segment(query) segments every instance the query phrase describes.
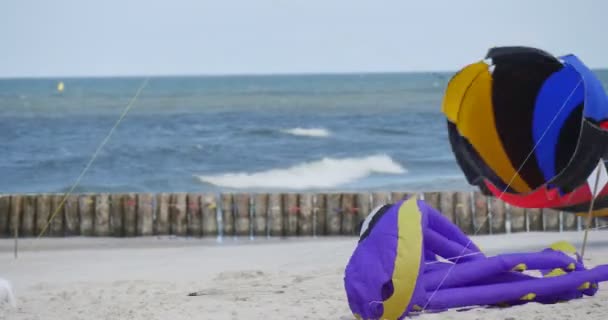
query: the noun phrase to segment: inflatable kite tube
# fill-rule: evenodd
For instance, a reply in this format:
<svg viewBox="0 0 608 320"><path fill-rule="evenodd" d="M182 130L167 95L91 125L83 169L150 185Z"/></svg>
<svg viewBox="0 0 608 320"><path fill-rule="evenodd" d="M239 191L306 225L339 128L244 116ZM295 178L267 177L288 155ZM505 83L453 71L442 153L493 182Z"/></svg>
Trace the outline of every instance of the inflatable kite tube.
<svg viewBox="0 0 608 320"><path fill-rule="evenodd" d="M439 212L422 201L412 197L393 204L388 204L372 211L362 224L359 241L345 269L344 284L350 309L357 319L402 319L413 312L430 311L437 312L452 308L480 306L508 306L534 302L547 304L561 302L593 295L597 292L599 282L608 281L608 264L587 269L571 244L558 243L540 252L502 254L490 257L486 256L462 231ZM537 276L526 274L526 270L538 270L543 275Z"/></svg>

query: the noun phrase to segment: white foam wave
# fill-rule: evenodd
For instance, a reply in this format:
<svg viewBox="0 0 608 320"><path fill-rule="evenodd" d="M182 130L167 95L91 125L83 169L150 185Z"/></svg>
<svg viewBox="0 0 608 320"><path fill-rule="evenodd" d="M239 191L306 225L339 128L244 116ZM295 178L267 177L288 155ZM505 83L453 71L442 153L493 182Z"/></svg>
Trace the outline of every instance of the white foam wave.
<svg viewBox="0 0 608 320"><path fill-rule="evenodd" d="M281 132L297 136L316 137L328 137L331 135L330 131L324 128L307 128L295 127L297 128L293 128L281 130Z"/></svg>
<svg viewBox="0 0 608 320"><path fill-rule="evenodd" d="M271 188L294 189L321 188L331 188L355 181L375 173L392 174L402 174L408 171L387 155L373 155L368 157L339 159L333 158L324 158L320 160L299 164L291 167L251 173L229 173L218 175L196 176L200 181L219 186L233 188Z"/></svg>

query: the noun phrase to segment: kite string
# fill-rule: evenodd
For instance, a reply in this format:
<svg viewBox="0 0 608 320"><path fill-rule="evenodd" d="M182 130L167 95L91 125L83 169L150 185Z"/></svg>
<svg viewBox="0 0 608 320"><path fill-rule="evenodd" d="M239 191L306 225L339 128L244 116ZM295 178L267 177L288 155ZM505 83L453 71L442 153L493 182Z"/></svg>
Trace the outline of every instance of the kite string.
<svg viewBox="0 0 608 320"><path fill-rule="evenodd" d="M64 196L62 200L48 220L37 237L38 240L44 233L55 217L61 210L68 196L71 195L74 190L79 184L81 180L98 156L101 150L107 143L114 132L119 125L126 116L129 111L135 103L143 90L147 85L150 77L146 77L140 86L123 111L118 119L92 155L90 160L77 178L75 182Z"/></svg>
<svg viewBox="0 0 608 320"><path fill-rule="evenodd" d="M574 88L569 95L550 122L545 130L530 152L519 167L499 196L498 199L502 199L502 197L506 192L519 173L530 158L548 131L556 120L559 115L565 107L567 103L573 95L576 90L582 82L582 78ZM448 269L445 275L440 282L433 292L429 297L421 311L422 312L427 308L430 302L434 296L443 284L449 275L459 259ZM491 212L490 214L486 216L475 231L473 236L477 235L487 220L491 216ZM465 247L462 250L461 255L467 250L469 246L473 241L469 238L469 240Z"/></svg>
<svg viewBox="0 0 608 320"><path fill-rule="evenodd" d="M473 252L467 254L454 256L446 258L443 258L448 261L446 261L436 260L438 261L433 261L425 263L425 265L429 265L441 263L446 263L450 262L449 260L455 259L459 259L465 257L478 255L482 255L484 253L480 252Z"/></svg>

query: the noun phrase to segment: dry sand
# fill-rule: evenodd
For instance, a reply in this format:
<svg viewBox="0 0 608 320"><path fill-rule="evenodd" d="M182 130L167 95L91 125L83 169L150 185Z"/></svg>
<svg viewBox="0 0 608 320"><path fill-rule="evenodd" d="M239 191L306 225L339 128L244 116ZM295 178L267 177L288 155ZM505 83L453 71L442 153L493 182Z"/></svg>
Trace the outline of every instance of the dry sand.
<svg viewBox="0 0 608 320"><path fill-rule="evenodd" d="M55 320L90 319L171 319L353 319L346 303L342 282L343 269L356 243L355 238L265 239L225 239L221 244L212 239L152 238L115 239L109 238L21 239L19 259L13 257L13 240L0 239L0 277L9 280L14 287L18 305L15 309L6 304L0 305L0 319L22 320L27 319ZM503 309L489 309L479 308L462 312L453 310L437 314L426 314L414 317L422 320L433 319L606 319L608 312L608 289L605 283L595 297L588 297L572 302L550 305L531 304ZM582 232L536 233L472 237L489 254L517 251L540 250L556 240L568 240L580 247ZM586 257L590 266L608 262L608 231L592 231ZM199 292L202 296L187 296L192 292Z"/></svg>

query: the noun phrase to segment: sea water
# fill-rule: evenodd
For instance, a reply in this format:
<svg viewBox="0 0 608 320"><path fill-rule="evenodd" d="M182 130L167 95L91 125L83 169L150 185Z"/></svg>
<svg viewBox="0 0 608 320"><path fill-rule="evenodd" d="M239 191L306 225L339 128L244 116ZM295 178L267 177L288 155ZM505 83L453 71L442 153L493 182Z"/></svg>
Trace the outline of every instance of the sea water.
<svg viewBox="0 0 608 320"><path fill-rule="evenodd" d="M439 190L470 188L455 161L447 136L446 121L441 112L442 97L451 73L395 73L387 74L161 77L151 77L136 100L132 100L145 78L0 79L0 193L48 192L65 192L78 182L75 192L206 192L229 191ZM131 107L119 123L125 108L132 102ZM58 82L64 82L63 91L58 90ZM599 73L606 82L608 73Z"/></svg>

